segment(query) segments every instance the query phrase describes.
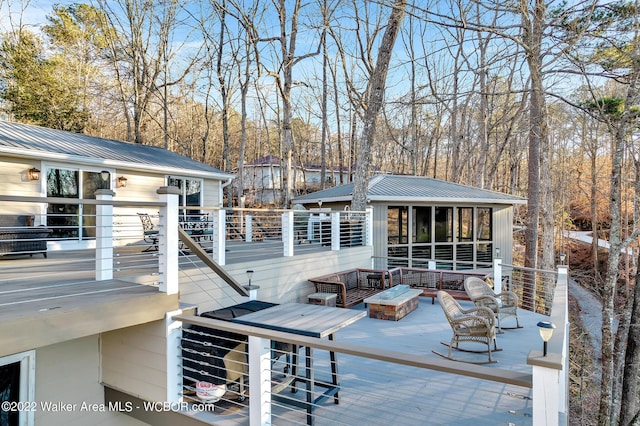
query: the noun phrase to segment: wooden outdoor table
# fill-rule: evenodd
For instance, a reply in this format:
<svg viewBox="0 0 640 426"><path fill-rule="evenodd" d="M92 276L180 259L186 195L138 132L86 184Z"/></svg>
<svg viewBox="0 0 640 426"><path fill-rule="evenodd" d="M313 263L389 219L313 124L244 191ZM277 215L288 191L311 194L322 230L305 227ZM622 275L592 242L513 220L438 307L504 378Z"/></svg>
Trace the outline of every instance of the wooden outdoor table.
<svg viewBox="0 0 640 426"><path fill-rule="evenodd" d="M334 333L343 328L366 316L366 312L325 306L296 303L285 303L239 317L233 318L232 322L284 332L319 338L327 337L334 341ZM305 346L306 361L305 366L305 378L296 378L292 383L292 392L296 392L295 381L303 381L306 385L306 402L300 404L296 401L289 398L280 398L276 395L271 396L278 401L306 407L308 425L313 424L312 412L315 404L333 395L335 404L339 404L339 387L336 357L334 352L330 350L330 358L332 375L331 383L316 382L314 378L313 365L313 351L311 347ZM316 385L328 389L314 401L312 392ZM294 377L297 370L297 353L294 353L293 366Z"/></svg>

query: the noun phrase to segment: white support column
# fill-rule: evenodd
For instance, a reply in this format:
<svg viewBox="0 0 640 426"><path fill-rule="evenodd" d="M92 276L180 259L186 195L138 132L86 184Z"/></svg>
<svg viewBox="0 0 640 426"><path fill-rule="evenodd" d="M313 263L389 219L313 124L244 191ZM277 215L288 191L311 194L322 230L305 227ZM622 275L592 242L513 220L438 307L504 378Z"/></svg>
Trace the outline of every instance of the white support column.
<svg viewBox="0 0 640 426"><path fill-rule="evenodd" d="M212 212L212 259L220 265L226 265L226 260L225 252L226 246L226 212L223 208Z"/></svg>
<svg viewBox="0 0 640 426"><path fill-rule="evenodd" d="M246 233L245 238L246 242L253 242L253 238L252 225L253 221L252 220L252 215L246 215L246 219L245 230L246 228L245 235Z"/></svg>
<svg viewBox="0 0 640 426"><path fill-rule="evenodd" d="M253 336L248 337L249 348L248 352L249 368L249 392L250 396L249 400L250 425L271 425L271 380L270 347L270 340Z"/></svg>
<svg viewBox="0 0 640 426"><path fill-rule="evenodd" d="M568 416L569 396L567 391L569 386L569 338L563 339L562 352L564 362L563 367L563 371L559 373L559 412L567 418ZM568 305L568 298L565 298L564 309L562 309L562 317L556 318L554 314L553 322L558 321L558 325L564 327L564 336L569 336L570 330L570 324L568 314L569 310ZM557 286L563 288L568 289L568 266L562 265L558 267L558 282Z"/></svg>
<svg viewBox="0 0 640 426"><path fill-rule="evenodd" d="M169 187L161 187L156 191L162 204L159 210L160 216L160 229L158 245L159 277L159 290L168 294L177 294L179 290L178 269L178 248L179 244L178 231L179 222L178 219L178 197L181 191L176 187L167 186Z"/></svg>
<svg viewBox="0 0 640 426"><path fill-rule="evenodd" d="M495 258L493 264L494 293L502 293L502 259L498 258Z"/></svg>
<svg viewBox="0 0 640 426"><path fill-rule="evenodd" d="M109 280L113 278L113 208L112 204L104 205L96 205L96 240L95 263L95 277L96 281ZM97 200L111 202L115 194L112 190L106 189L98 189L95 194Z"/></svg>
<svg viewBox="0 0 640 426"><path fill-rule="evenodd" d="M180 348L182 333L181 334L182 322L173 320L174 316L182 314L182 309L177 311L167 312L165 317L166 365L166 390L167 388L166 402L173 403L178 403L183 401L182 381L183 381L183 370L181 353Z"/></svg>
<svg viewBox="0 0 640 426"><path fill-rule="evenodd" d="M336 211L331 213L331 250L336 251L340 250L340 211Z"/></svg>
<svg viewBox="0 0 640 426"><path fill-rule="evenodd" d="M294 255L294 216L293 211L289 211L282 213L281 218L283 249L284 257L289 257Z"/></svg>
<svg viewBox="0 0 640 426"><path fill-rule="evenodd" d="M373 207L367 207L365 217L365 224L364 229L365 227L364 244L366 246L373 246Z"/></svg>
<svg viewBox="0 0 640 426"><path fill-rule="evenodd" d="M561 371L551 368L535 365L532 368L533 383L532 394L532 406L533 410L532 414L533 424L537 425L552 426L557 426L559 423L559 401L560 395L558 391L560 387L559 378Z"/></svg>
<svg viewBox="0 0 640 426"><path fill-rule="evenodd" d="M436 262L432 260L428 261L428 269L436 270L435 269L437 268Z"/></svg>

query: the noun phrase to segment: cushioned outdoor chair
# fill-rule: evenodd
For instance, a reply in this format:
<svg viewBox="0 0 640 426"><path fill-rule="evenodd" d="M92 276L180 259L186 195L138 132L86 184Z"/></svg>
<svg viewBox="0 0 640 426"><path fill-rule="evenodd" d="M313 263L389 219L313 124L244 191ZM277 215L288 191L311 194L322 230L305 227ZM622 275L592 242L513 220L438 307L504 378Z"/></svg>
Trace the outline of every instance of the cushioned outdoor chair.
<svg viewBox="0 0 640 426"><path fill-rule="evenodd" d="M497 320L498 331L502 330L501 320L505 318L512 317L516 319L516 327L505 327L508 328L521 328L519 322L517 313L518 303L518 296L514 293L510 291L503 291L498 294L494 293L490 286L482 279L475 277L468 277L465 281L464 285L466 293L476 306L481 306L489 308L493 311Z"/></svg>
<svg viewBox="0 0 640 426"><path fill-rule="evenodd" d="M142 223L143 231L143 240L151 246L144 250L145 252L153 250L158 251L159 230L155 228L155 227L148 213L138 213L139 216Z"/></svg>
<svg viewBox="0 0 640 426"><path fill-rule="evenodd" d="M500 351L497 346L497 342L495 328L495 316L489 308L483 307L476 307L466 310L462 309L460 305L451 295L444 291L437 291L437 299L444 312L447 319L452 329L453 335L449 343L441 342L444 345L449 347L447 356L435 351L432 352L445 358L457 361L471 362L477 364L495 363L492 357L492 350L491 346L493 343L493 351ZM482 353L488 353L488 361L484 362L476 362L453 358L451 354L453 349L465 352ZM459 347L461 342L473 342L483 344L487 346L487 350L471 350Z"/></svg>

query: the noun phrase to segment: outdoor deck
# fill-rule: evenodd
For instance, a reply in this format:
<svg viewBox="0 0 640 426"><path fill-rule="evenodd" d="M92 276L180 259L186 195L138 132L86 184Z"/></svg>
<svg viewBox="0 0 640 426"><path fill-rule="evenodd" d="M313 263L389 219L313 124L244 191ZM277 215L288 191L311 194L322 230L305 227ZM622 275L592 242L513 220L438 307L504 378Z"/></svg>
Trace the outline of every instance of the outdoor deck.
<svg viewBox="0 0 640 426"><path fill-rule="evenodd" d="M532 392L529 388L456 375L442 371L428 370L344 354L338 354L341 389L339 406L330 399L320 404L314 411L315 425L354 424L382 425L395 424L412 425L435 424L487 425L491 424L532 425ZM447 348L439 342L450 340L451 330L437 301L433 306L430 299L421 297L418 308L399 321L378 320L366 317L337 332L336 341L370 348L370 353L381 351L394 351L409 356L423 356L444 367L451 362L433 354L432 350L446 353ZM524 328L506 331L498 336L498 345L501 350L493 354L498 362L484 367L531 375L531 366L526 364L528 352L542 345L536 325L544 316L521 310L518 315ZM198 413L196 417L211 424L222 425L248 424L248 407L240 406L237 401L219 401L214 413ZM305 424L305 410L294 411L287 405L272 403L272 413L274 424ZM317 378L328 378L329 355L325 352L316 350L315 365ZM454 351L454 356L472 361L486 360L486 354L473 354ZM285 389L287 397L302 398L303 391L292 395ZM457 365L475 368L472 364L453 362ZM362 304L350 309L365 311ZM471 302L462 301L463 307L472 307Z"/></svg>

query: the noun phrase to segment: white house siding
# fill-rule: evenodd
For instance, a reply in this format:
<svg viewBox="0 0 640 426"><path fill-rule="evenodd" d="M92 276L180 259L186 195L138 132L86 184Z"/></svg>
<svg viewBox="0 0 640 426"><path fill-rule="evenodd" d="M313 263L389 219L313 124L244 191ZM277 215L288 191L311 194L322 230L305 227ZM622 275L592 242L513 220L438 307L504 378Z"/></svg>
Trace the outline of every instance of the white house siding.
<svg viewBox="0 0 640 426"><path fill-rule="evenodd" d="M494 220L493 226L494 238L494 248L500 248L502 261L508 264L512 264L513 260L513 206L494 206L493 214Z"/></svg>
<svg viewBox="0 0 640 426"><path fill-rule="evenodd" d="M104 404L104 391L100 381L100 373L99 338L96 334L91 336L37 349L36 354L36 367L35 394L38 407L35 417L35 425L50 426L83 426L88 425L123 426L138 426L144 424L126 415L111 411L101 412L88 409L88 405L83 406L86 410L82 410L83 404ZM66 412L55 412L51 408L45 409L48 403L56 403L71 404L73 410Z"/></svg>
<svg viewBox="0 0 640 426"><path fill-rule="evenodd" d="M151 401L166 401L167 397L166 384L167 380L166 369L166 352L165 321L157 321L101 334L102 380L104 384Z"/></svg>
<svg viewBox="0 0 640 426"><path fill-rule="evenodd" d="M226 271L242 285L248 284L245 270L253 269L252 285L258 285L257 295L259 300L277 303L295 302L306 303L308 294L315 292L313 285L308 282L308 278L357 267L366 268L371 267L372 248L367 247L355 247L341 250L254 261L247 263L230 264L225 266ZM180 302L197 305L199 313L217 309L248 301L246 297L240 296L218 277L211 273L206 277L202 271L181 271L180 284ZM319 255L323 261L318 262Z"/></svg>
<svg viewBox="0 0 640 426"><path fill-rule="evenodd" d="M41 196L41 190L42 178L38 181L29 181L27 174L29 169L34 167L40 169L41 165L39 161L35 160L11 158L4 156L0 156L0 172L1 192L6 195L27 196ZM35 206L27 203L14 203L4 202L0 204L0 214L32 214L36 215L40 213L39 209L36 209ZM35 225L39 225L38 218L37 216Z"/></svg>

